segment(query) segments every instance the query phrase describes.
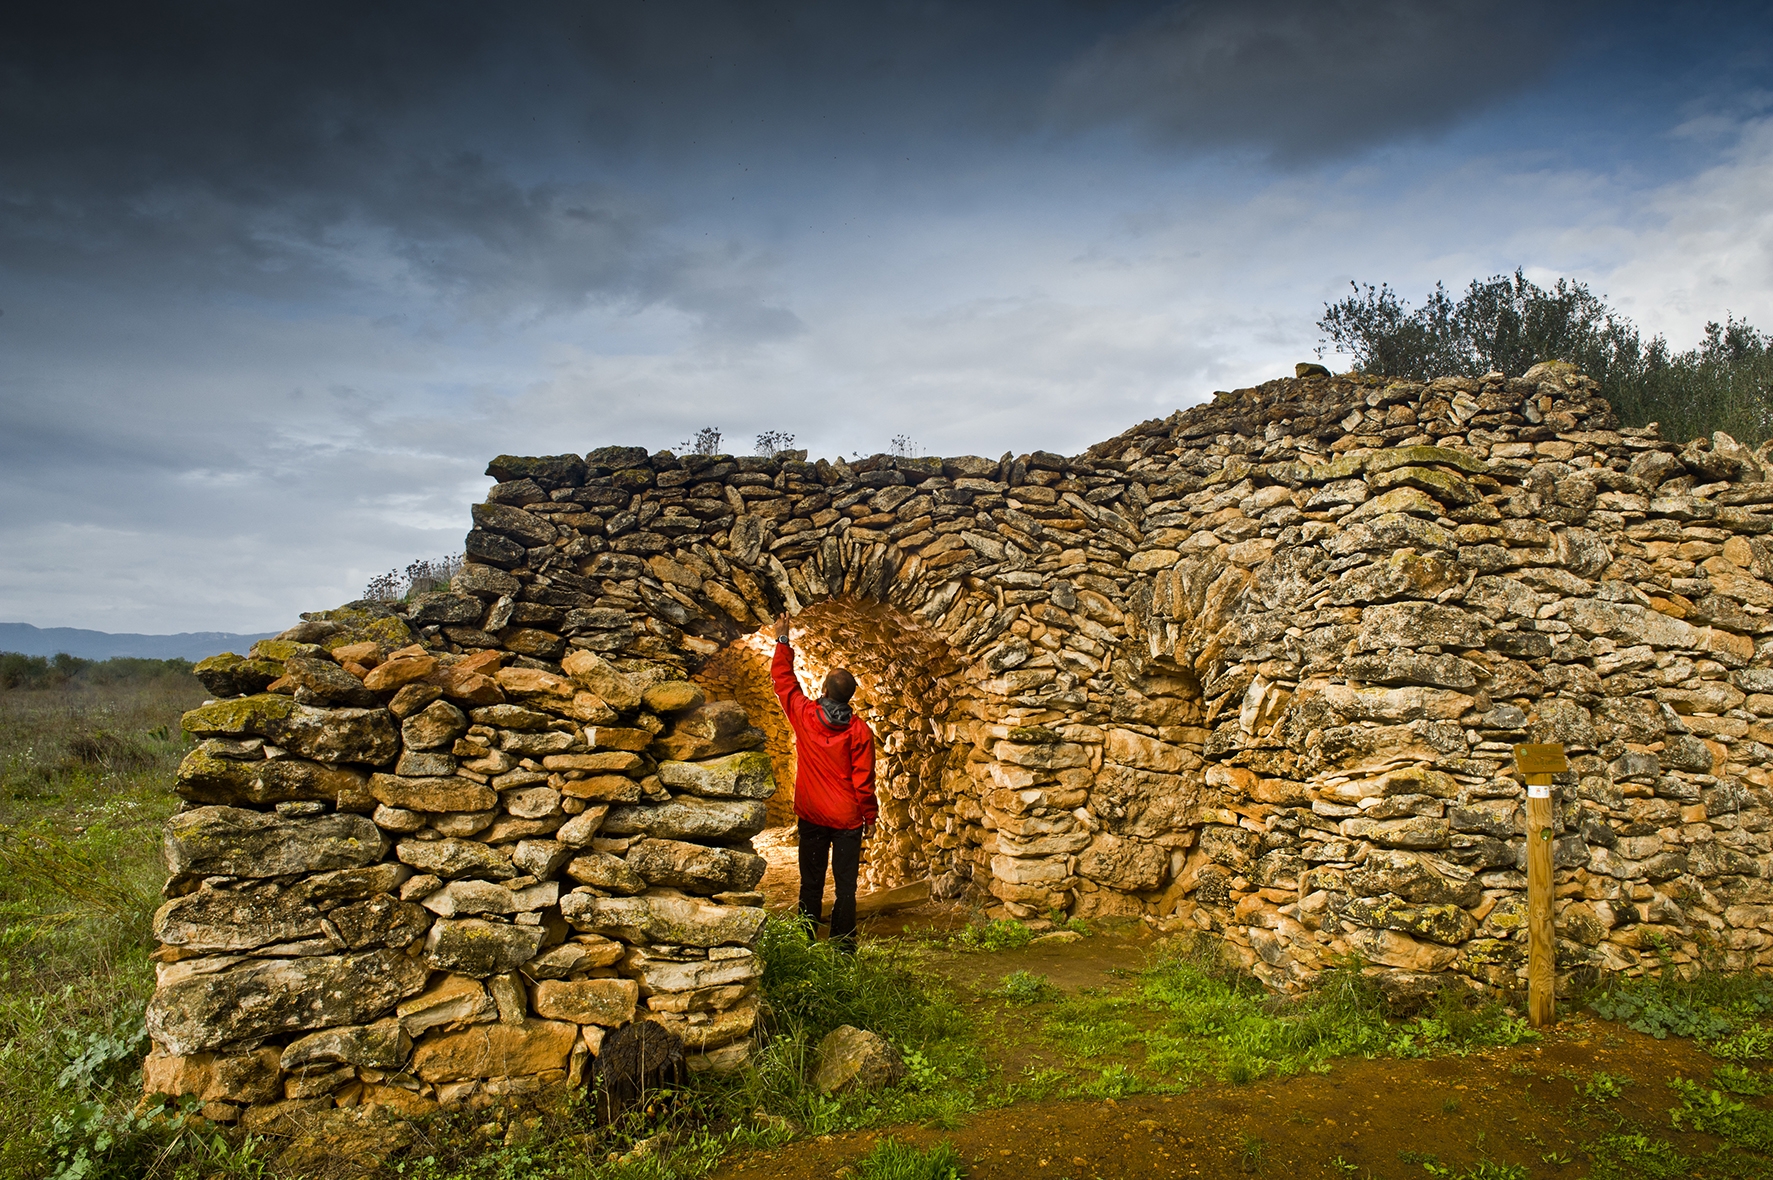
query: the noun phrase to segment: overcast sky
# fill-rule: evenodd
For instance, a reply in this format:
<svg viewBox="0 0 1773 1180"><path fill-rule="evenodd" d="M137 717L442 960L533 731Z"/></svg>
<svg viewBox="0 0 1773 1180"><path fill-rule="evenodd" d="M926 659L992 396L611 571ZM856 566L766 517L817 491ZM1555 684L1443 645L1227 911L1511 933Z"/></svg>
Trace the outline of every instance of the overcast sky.
<svg viewBox="0 0 1773 1180"><path fill-rule="evenodd" d="M876 452L904 434L925 454L1075 451L1140 421L1312 359L1322 307L1355 281L1388 282L1409 296L1508 270L1578 278L1679 347L1727 311L1773 328L1773 27L1768 6L1257 0L1181 4L1124 2L248 4L213 2L15 9L0 55L0 620L123 631L265 630L357 596L374 573L459 549L491 455L671 446L709 425L746 453L759 430L789 431L816 456Z"/></svg>

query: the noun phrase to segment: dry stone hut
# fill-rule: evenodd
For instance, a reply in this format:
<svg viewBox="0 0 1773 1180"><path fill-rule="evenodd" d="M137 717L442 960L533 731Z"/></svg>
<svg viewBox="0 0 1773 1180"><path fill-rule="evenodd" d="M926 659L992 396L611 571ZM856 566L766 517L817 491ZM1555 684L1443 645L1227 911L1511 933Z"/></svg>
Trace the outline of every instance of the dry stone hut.
<svg viewBox="0 0 1773 1180"><path fill-rule="evenodd" d="M1722 436L1680 444L1619 425L1589 378L1552 363L1521 376L1412 382L1320 375L1270 382L1134 428L1081 454L808 462L804 454L702 457L609 446L583 456L499 457L452 587L393 607L355 603L200 670L218 699L185 718L199 745L179 773L187 807L170 821L148 1088L204 1095L216 1116L256 1120L336 1104L470 1104L583 1077L609 1028L648 1018L683 1036L696 1069L742 1062L757 1015L758 833L791 815L792 741L767 684L768 619L793 613L808 673L849 665L881 740L882 827L868 869L876 887L929 879L933 893L1018 918L1122 915L1223 936L1275 989L1296 990L1336 957L1358 955L1404 991L1452 976L1513 989L1524 972L1522 788L1507 772L1513 743L1563 742L1573 767L1555 792L1559 979L1717 957L1734 968L1773 960L1768 754L1773 737L1773 457Z"/></svg>

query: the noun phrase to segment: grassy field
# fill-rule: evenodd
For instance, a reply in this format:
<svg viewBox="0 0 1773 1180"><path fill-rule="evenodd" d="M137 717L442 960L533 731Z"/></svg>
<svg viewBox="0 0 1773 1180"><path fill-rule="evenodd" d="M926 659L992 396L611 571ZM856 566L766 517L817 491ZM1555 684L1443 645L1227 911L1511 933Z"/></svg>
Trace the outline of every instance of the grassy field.
<svg viewBox="0 0 1773 1180"><path fill-rule="evenodd" d="M139 1059L146 1050L141 1015L152 986L149 923L164 876L159 859L159 827L176 802L168 786L185 746L178 728L179 714L204 699L204 688L178 662L128 661L126 667L54 665L14 660L13 686L0 693L0 1175L21 1176L82 1172L79 1150L110 1138L136 1139L117 1116L137 1097Z"/></svg>
<svg viewBox="0 0 1773 1180"><path fill-rule="evenodd" d="M770 922L764 933L765 1044L752 1069L728 1078L703 1078L605 1130L592 1126L581 1099L430 1119L390 1174L409 1180L639 1180L748 1175L950 1180L1027 1174L1050 1132L1066 1142L1051 1177L1162 1174L1172 1160L1222 1155L1227 1176L1319 1167L1327 1175L1525 1180L1537 1176L1773 1176L1773 983L1752 975L1613 987L1543 1042L1509 1010L1448 995L1421 1013L1391 1014L1355 966L1331 973L1301 1002L1277 1002L1209 940L1157 939L1141 924L1093 929L1073 923L1078 940L1038 942L1018 923L977 923L957 932L865 937L855 957L836 953L790 922ZM184 748L176 720L204 691L178 666L116 667L37 669L0 696L0 1177L214 1180L275 1175L283 1140L253 1140L186 1117L136 1118L144 1005L152 985L149 926L162 879L157 830L176 802L168 786ZM818 1039L841 1023L871 1028L895 1043L910 1067L905 1083L884 1091L831 1098L805 1082ZM1410 1096L1364 1139L1334 1138L1380 1092ZM1530 1122L1517 1119L1514 1093L1537 1086L1548 1097Z"/></svg>

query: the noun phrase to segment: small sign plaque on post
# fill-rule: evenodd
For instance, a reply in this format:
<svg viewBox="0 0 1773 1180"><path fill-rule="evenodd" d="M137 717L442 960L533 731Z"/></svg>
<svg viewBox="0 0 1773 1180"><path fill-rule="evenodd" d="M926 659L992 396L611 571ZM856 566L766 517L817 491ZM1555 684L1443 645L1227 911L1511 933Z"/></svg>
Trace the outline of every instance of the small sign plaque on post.
<svg viewBox="0 0 1773 1180"><path fill-rule="evenodd" d="M1528 891L1528 1021L1537 1028L1555 1021L1555 949L1552 898L1552 859L1554 828L1550 793L1553 775L1569 770L1564 750L1560 744L1522 744L1514 747L1515 769L1528 786L1526 808Z"/></svg>

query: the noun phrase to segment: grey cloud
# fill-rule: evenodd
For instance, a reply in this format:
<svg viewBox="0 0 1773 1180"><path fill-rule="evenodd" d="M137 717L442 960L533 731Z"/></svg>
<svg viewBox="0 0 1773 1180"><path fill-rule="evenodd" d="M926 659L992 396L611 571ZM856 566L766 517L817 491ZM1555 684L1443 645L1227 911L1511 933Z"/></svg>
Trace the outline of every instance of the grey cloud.
<svg viewBox="0 0 1773 1180"><path fill-rule="evenodd" d="M1232 2L1176 4L1129 29L1106 37L1066 71L1052 95L1050 109L1059 125L1076 130L1104 124L1130 124L1163 143L1221 148L1253 148L1287 159L1331 156L1398 136L1434 129L1501 98L1544 72L1569 48L1569 31L1587 4L1525 5L1509 0L1307 0L1236 0Z"/></svg>

